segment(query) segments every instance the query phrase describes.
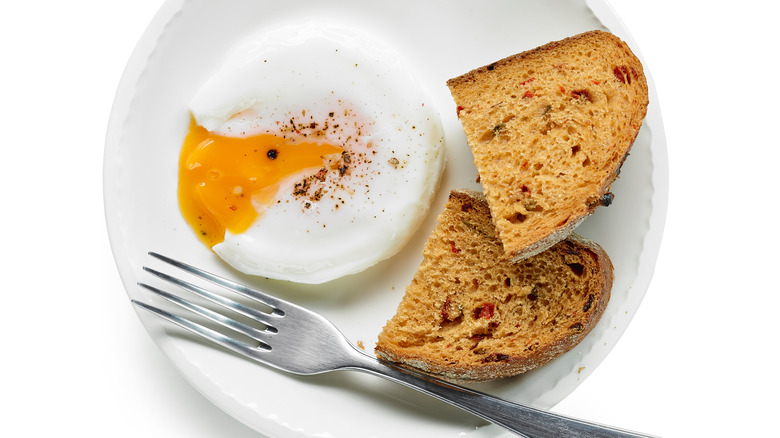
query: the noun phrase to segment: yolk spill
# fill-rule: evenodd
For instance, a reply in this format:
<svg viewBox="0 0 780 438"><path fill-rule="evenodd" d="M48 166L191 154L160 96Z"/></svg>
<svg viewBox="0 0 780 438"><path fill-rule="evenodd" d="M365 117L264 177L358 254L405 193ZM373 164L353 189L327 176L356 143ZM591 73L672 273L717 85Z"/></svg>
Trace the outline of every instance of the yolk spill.
<svg viewBox="0 0 780 438"><path fill-rule="evenodd" d="M257 208L262 210L273 202L280 183L289 177L308 170L315 170L322 167L326 156L341 153L345 149L327 143L307 142L296 142L271 134L262 134L243 138L223 136L211 133L192 120L180 154L178 194L179 205L185 219L196 232L201 241L211 247L223 241L226 229L235 234L244 232L259 215Z"/></svg>

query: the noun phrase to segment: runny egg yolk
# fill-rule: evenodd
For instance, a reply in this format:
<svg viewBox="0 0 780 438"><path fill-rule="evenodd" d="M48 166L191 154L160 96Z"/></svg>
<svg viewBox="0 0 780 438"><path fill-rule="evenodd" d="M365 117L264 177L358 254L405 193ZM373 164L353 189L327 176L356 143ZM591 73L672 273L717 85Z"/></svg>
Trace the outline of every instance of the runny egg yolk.
<svg viewBox="0 0 780 438"><path fill-rule="evenodd" d="M200 240L210 247L223 241L226 229L235 234L244 232L259 215L258 209L262 210L272 203L281 182L290 177L308 170L315 170L323 166L326 156L343 153L344 149L331 144L314 142L294 142L273 134L262 134L246 137L229 137L209 132L192 120L180 154L178 194L179 205L185 219L196 232Z"/></svg>

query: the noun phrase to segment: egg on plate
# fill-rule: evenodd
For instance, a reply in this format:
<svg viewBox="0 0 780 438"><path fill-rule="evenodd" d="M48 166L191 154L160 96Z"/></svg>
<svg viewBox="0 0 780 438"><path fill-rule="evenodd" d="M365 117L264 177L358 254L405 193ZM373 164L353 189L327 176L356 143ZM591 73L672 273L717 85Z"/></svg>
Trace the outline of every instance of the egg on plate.
<svg viewBox="0 0 780 438"><path fill-rule="evenodd" d="M402 58L385 44L363 32L348 28L311 23L284 27L251 36L228 53L221 67L202 87L190 102L191 123L180 154L178 195L181 212L200 240L233 268L248 274L303 283L321 283L362 271L397 253L419 226L438 187L444 163L443 138L439 117L427 100L427 92L409 72Z"/></svg>

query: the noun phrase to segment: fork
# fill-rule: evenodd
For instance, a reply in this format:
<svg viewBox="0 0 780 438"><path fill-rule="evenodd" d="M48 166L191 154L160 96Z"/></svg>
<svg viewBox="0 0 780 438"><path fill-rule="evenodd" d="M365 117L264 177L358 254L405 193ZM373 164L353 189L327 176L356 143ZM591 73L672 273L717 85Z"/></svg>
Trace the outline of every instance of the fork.
<svg viewBox="0 0 780 438"><path fill-rule="evenodd" d="M267 307L267 311L259 310L208 290L200 286L145 266L144 271L216 304L260 323L251 325L145 283L139 282L141 287L193 313L254 340L248 343L199 323L138 300L132 300L133 304L191 332L245 357L280 370L299 375L311 375L340 370L356 370L379 376L411 388L455 406L523 437L532 438L575 437L651 437L646 435L568 417L554 413L515 403L406 369L370 356L354 347L336 327L321 315L295 304L278 298L157 253L149 252L151 256L163 262L229 290Z"/></svg>

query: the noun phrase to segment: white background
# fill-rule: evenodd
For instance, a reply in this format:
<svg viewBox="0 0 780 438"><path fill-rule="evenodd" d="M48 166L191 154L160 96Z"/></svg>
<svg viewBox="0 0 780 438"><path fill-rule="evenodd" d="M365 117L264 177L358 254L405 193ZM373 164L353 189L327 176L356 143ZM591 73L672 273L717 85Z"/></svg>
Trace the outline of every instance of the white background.
<svg viewBox="0 0 780 438"><path fill-rule="evenodd" d="M642 307L610 356L555 411L667 437L767 436L774 434L780 388L776 358L780 288L776 280L780 239L774 231L779 160L778 23L767 2L753 0L734 2L612 0L613 7L628 27L656 83L666 131L670 166L670 199L666 229L654 277ZM0 396L3 402L0 432L3 436L162 437L259 437L212 405L177 374L146 334L126 298L111 256L105 229L102 200L102 151L113 96L133 47L162 2L158 0L112 1L4 1L0 21L0 144L0 248L4 257L0 265L2 348Z"/></svg>

